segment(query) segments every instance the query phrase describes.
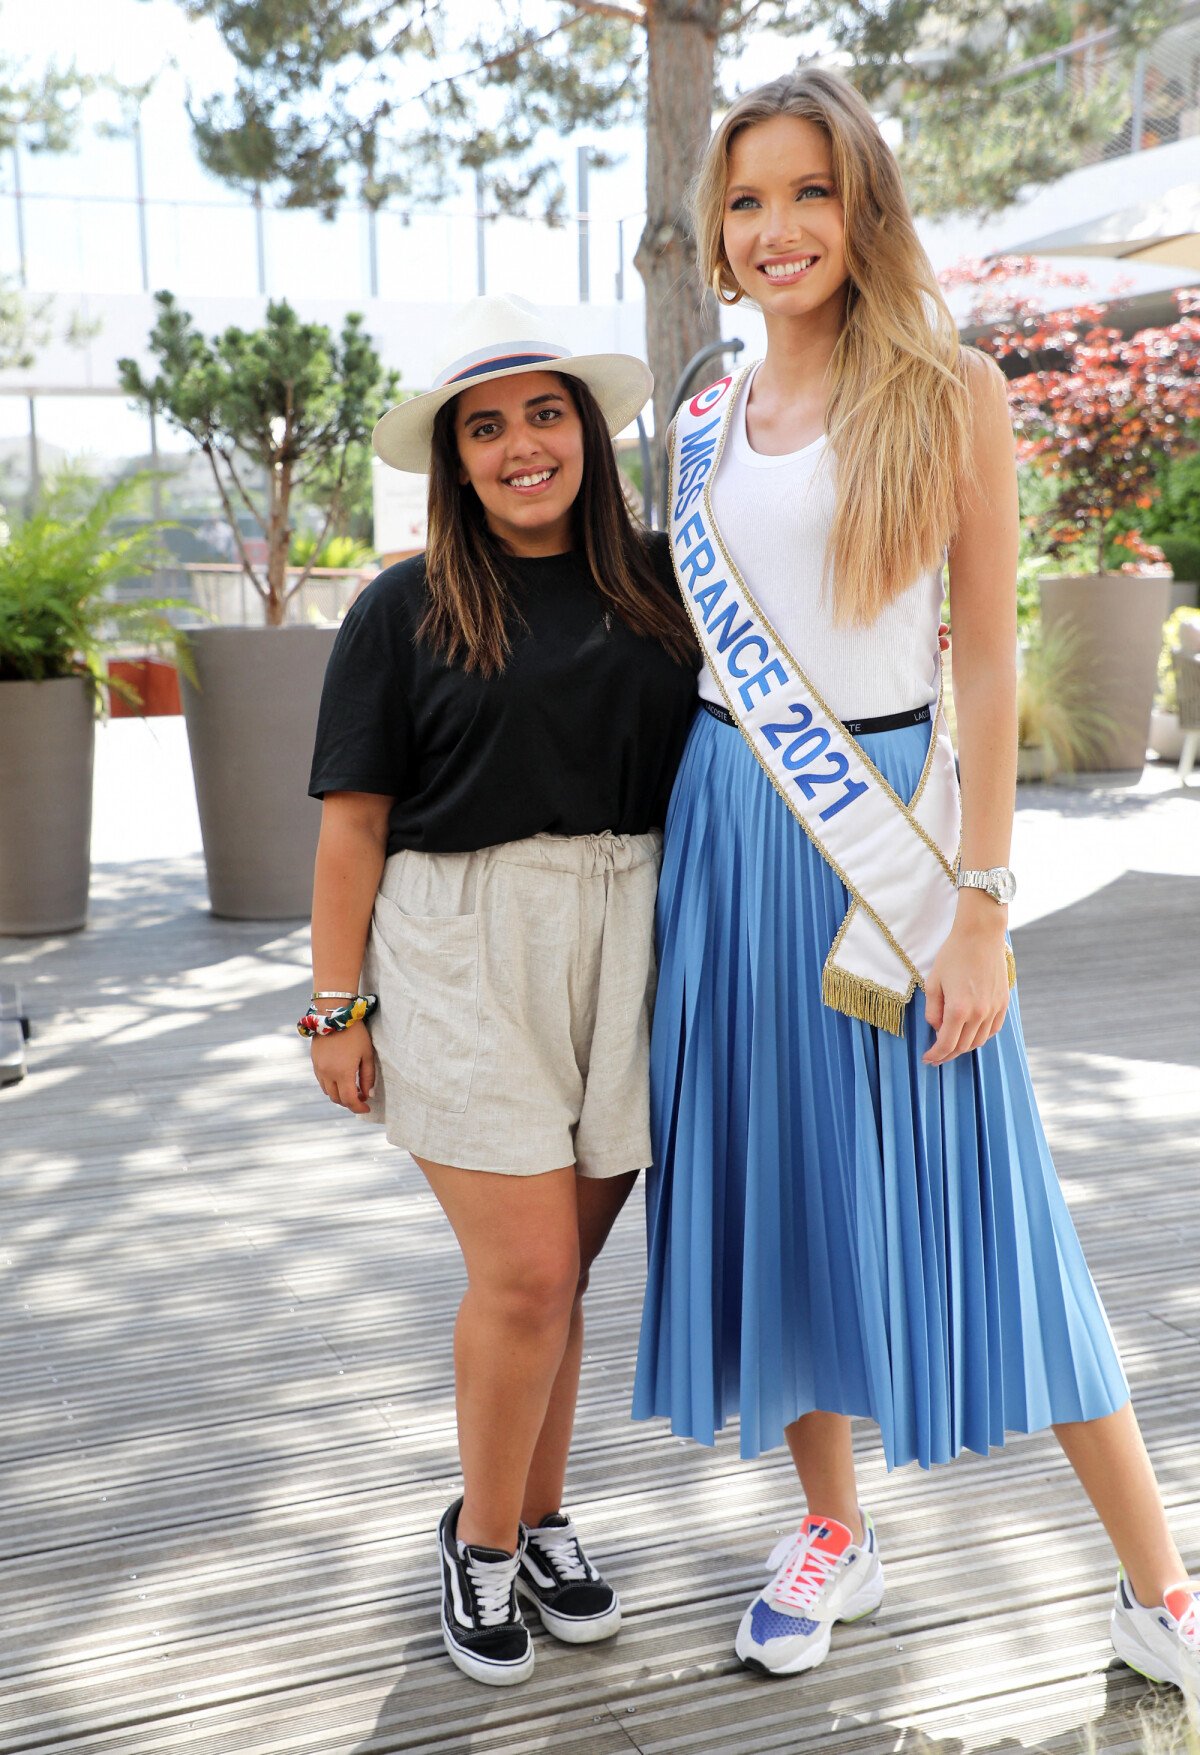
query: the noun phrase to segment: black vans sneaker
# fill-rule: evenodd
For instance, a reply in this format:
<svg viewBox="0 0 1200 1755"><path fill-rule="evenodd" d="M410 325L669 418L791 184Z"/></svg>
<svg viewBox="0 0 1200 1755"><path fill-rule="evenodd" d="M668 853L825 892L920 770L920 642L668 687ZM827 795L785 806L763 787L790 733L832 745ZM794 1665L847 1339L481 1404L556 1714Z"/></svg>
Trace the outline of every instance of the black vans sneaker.
<svg viewBox="0 0 1200 1755"><path fill-rule="evenodd" d="M603 1640L618 1632L622 1618L619 1597L585 1557L571 1520L560 1511L545 1517L535 1529L522 1526L523 1550L520 1554L517 1587L521 1595L533 1603L546 1630L561 1641L575 1645Z"/></svg>
<svg viewBox="0 0 1200 1755"><path fill-rule="evenodd" d="M468 1544L460 1554L456 1534L461 1497L450 1506L440 1521L438 1533L442 1578L442 1629L445 1646L453 1662L469 1677L489 1685L510 1685L525 1680L534 1670L534 1649L516 1600L515 1583L524 1545L523 1533L516 1553Z"/></svg>

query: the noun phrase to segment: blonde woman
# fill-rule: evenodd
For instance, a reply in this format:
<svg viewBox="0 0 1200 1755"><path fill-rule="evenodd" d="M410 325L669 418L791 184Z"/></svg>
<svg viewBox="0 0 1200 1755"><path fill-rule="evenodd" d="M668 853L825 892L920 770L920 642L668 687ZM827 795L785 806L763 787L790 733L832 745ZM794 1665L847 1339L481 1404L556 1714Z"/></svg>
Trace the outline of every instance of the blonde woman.
<svg viewBox="0 0 1200 1755"><path fill-rule="evenodd" d="M766 317L766 359L684 404L673 431L670 534L679 586L705 656L701 698L669 812L658 907L659 983L651 1053L654 1172L648 1184L650 1267L634 1408L706 1443L735 1410L747 1458L787 1439L809 1514L772 1557L774 1579L745 1611L735 1646L746 1665L770 1674L803 1672L826 1657L833 1623L871 1613L884 1596L878 1540L856 1494L849 1416L877 1421L889 1467L1002 1446L1009 1432L1054 1427L1123 1563L1111 1623L1117 1653L1139 1671L1195 1692L1200 1675L1199 1599L1171 1538L1108 1324L1054 1174L1028 1077L1006 931L1015 769L1016 479L1003 379L985 358L963 349L914 230L895 163L864 103L842 78L813 69L771 83L737 102L715 132L697 182L696 228L706 277L726 303L750 297ZM962 792L941 713L937 628L944 560L949 560Z"/></svg>

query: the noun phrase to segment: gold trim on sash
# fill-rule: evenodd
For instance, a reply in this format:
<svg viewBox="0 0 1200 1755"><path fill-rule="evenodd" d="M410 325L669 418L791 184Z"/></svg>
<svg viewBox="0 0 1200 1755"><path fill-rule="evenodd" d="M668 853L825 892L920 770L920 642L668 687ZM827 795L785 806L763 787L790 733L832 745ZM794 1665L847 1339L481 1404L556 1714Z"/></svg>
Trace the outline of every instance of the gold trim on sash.
<svg viewBox="0 0 1200 1755"><path fill-rule="evenodd" d="M933 758L935 737L931 737L924 768L912 801L905 802L829 706L775 629L745 580L726 545L712 508L711 491L722 457L738 399L753 366L747 366L736 375L729 391L729 405L719 433L712 464L704 483L702 495L714 538L727 565L769 635L827 717L837 728L881 789L907 818L914 832L922 839L952 880L955 876L954 869L921 824L912 815L911 806L919 800L925 788ZM942 711L942 672L939 652L939 687L937 713ZM861 904L887 935L887 929L860 897ZM673 450L670 488L674 488L676 446ZM813 833L811 838L832 866L832 861ZM905 962L910 961L898 947L892 945ZM714 670L713 675L724 696L724 690ZM936 734L936 716L932 716L932 729ZM736 710L730 706L730 710L741 726ZM675 504L672 490L671 507Z"/></svg>
<svg viewBox="0 0 1200 1755"><path fill-rule="evenodd" d="M709 670L732 718L762 770L787 809L853 899L828 954L822 973L822 1000L833 1009L901 1037L905 1007L923 981L915 964L785 791L750 738L716 665ZM911 801L906 804L830 708L771 623L748 586L726 544L713 511L711 493L738 402L752 366L732 376L711 463L701 489L708 530L728 570L751 610L809 695L851 749L862 766L934 856L951 884L955 880L959 854L957 848L953 865L913 813L928 783L937 747L944 697L944 674L939 653L938 698L931 722L931 734L922 772ZM909 976L906 987L898 990L835 964L836 953L860 908L874 924ZM673 421L670 450L668 529L677 584L702 652L708 651L692 598L675 562L674 524L683 436ZM1005 943L1006 968L1010 987L1015 984L1016 972L1012 949Z"/></svg>

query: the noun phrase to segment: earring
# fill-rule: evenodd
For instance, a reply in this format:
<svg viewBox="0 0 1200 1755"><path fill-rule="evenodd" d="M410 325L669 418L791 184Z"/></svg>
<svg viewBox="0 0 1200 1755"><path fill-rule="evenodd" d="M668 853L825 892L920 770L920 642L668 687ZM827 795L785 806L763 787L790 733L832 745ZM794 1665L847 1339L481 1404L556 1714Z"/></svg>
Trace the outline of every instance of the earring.
<svg viewBox="0 0 1200 1755"><path fill-rule="evenodd" d="M736 306L745 296L744 289L734 280L736 290L730 295L725 291L724 280L727 264L721 264L714 273L712 283L714 292L718 302L729 307Z"/></svg>

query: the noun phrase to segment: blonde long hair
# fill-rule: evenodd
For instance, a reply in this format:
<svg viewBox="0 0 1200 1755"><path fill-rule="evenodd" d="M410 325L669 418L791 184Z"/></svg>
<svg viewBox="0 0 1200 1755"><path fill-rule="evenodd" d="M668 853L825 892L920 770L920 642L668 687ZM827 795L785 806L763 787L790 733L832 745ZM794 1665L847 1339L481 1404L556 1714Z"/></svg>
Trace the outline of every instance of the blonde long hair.
<svg viewBox="0 0 1200 1755"><path fill-rule="evenodd" d="M832 357L825 428L837 462L837 499L829 553L835 621L869 623L921 574L938 566L954 532L960 489L969 472L970 407L966 384L967 359L927 257L918 239L896 162L864 100L844 78L824 70L803 68L739 98L714 131L692 190L700 273L723 303L736 304L743 295L726 256L722 236L729 155L733 140L746 128L778 116L793 116L817 125L830 141L835 188L843 206L845 257L849 278L843 327Z"/></svg>

